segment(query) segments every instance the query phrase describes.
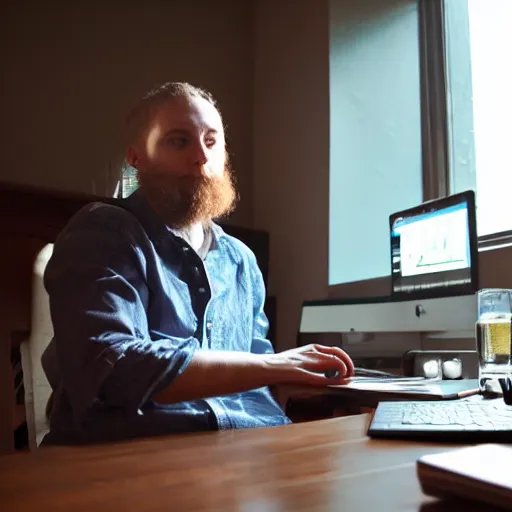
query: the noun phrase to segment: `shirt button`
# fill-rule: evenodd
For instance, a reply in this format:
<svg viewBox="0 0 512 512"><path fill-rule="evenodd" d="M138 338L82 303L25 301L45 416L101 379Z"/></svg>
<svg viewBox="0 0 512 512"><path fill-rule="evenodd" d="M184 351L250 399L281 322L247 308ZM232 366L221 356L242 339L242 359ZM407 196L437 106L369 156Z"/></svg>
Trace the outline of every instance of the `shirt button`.
<svg viewBox="0 0 512 512"><path fill-rule="evenodd" d="M200 271L199 267L194 267L194 273L196 277L199 277L200 275Z"/></svg>
<svg viewBox="0 0 512 512"><path fill-rule="evenodd" d="M206 324L206 328L209 330L211 330L213 326L213 323L210 321L209 320Z"/></svg>
<svg viewBox="0 0 512 512"><path fill-rule="evenodd" d="M185 246L183 246L182 249L184 253L188 253L189 251L189 247Z"/></svg>
<svg viewBox="0 0 512 512"><path fill-rule="evenodd" d="M199 288L199 293L204 293L206 292L206 288L202 287Z"/></svg>

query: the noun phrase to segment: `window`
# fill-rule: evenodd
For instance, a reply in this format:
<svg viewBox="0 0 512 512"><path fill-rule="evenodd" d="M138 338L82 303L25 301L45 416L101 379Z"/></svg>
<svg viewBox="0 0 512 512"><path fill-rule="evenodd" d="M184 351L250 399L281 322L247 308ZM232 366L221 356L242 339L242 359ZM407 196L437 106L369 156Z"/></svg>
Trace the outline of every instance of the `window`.
<svg viewBox="0 0 512 512"><path fill-rule="evenodd" d="M329 252L328 285L371 279L389 274L391 266L389 244L389 214L420 204L423 198L422 181L422 147L420 97L420 73L418 39L418 0L359 0L355 2L333 0L330 4L330 113Z"/></svg>
<svg viewBox="0 0 512 512"><path fill-rule="evenodd" d="M505 286L512 281L512 274L494 271L509 265L512 247L512 214L508 207L512 188L512 165L507 151L512 142L512 70L509 53L512 48L512 0L360 0L353 2L330 0L330 92L331 96L329 277L330 297L387 294L389 290L388 214L424 201L471 189L476 193L479 249L498 249L483 256L483 281L488 286ZM383 121L395 123L391 130ZM372 204L371 212L363 207ZM386 189L388 183L397 185Z"/></svg>
<svg viewBox="0 0 512 512"><path fill-rule="evenodd" d="M121 173L122 178L120 182L120 186L119 195L120 198L125 198L132 194L138 187L138 183L136 173L136 169L128 165L123 165L122 174Z"/></svg>
<svg viewBox="0 0 512 512"><path fill-rule="evenodd" d="M475 190L477 198L477 214L478 234L485 240L496 234L502 240L512 233L512 215L509 205L512 188L512 165L510 161L510 153L512 129L512 69L510 53L512 46L512 0L444 0L444 19L445 47L448 159L448 173L449 191L454 193L470 188Z"/></svg>

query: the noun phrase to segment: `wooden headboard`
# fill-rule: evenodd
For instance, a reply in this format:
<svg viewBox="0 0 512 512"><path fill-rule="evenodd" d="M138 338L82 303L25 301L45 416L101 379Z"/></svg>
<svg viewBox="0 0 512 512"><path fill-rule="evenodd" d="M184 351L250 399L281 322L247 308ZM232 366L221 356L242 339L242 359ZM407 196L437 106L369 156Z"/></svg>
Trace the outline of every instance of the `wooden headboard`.
<svg viewBox="0 0 512 512"><path fill-rule="evenodd" d="M0 453L13 450L13 446L14 404L13 381L11 369L11 351L16 349L20 342L28 338L30 331L32 270L35 257L46 244L54 242L58 234L72 216L84 205L92 201L102 200L101 197L86 194L68 193L27 186L0 183L0 238L1 242L0 259L0 309L1 313L0 338ZM267 233L223 223L222 227L230 234L242 240L254 251L266 283L268 278L269 242ZM267 313L271 319L275 316L274 301L270 299Z"/></svg>

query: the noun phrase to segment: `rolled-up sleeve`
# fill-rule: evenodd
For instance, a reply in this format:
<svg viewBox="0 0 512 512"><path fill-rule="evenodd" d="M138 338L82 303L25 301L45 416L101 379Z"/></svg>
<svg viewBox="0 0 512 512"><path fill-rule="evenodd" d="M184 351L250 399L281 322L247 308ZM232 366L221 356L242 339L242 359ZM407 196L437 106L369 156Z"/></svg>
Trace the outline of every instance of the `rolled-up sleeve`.
<svg viewBox="0 0 512 512"><path fill-rule="evenodd" d="M95 228L78 226L65 231L58 240L45 274L45 283L49 296L58 363L63 387L75 415L79 420L97 400L111 407L138 409L155 393L171 383L174 378L185 370L199 344L194 337L187 338L149 335L147 311L149 299L144 256L130 238L118 232L96 226Z"/></svg>

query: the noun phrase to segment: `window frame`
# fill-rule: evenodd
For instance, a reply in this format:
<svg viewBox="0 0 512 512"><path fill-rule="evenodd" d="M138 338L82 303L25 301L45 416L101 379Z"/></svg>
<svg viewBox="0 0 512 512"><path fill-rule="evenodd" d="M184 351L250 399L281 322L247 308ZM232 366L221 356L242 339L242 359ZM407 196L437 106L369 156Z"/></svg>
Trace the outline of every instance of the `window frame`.
<svg viewBox="0 0 512 512"><path fill-rule="evenodd" d="M449 195L450 191L450 134L448 106L448 92L446 30L445 0L419 0L419 30L421 102L423 182L423 197L425 201ZM490 250L512 245L512 230L507 230L478 237L479 250Z"/></svg>
<svg viewBox="0 0 512 512"><path fill-rule="evenodd" d="M423 200L427 201L448 195L450 190L448 125L447 106L447 83L445 61L445 41L444 4L443 0L419 0L418 20L419 26L421 122L423 175Z"/></svg>

